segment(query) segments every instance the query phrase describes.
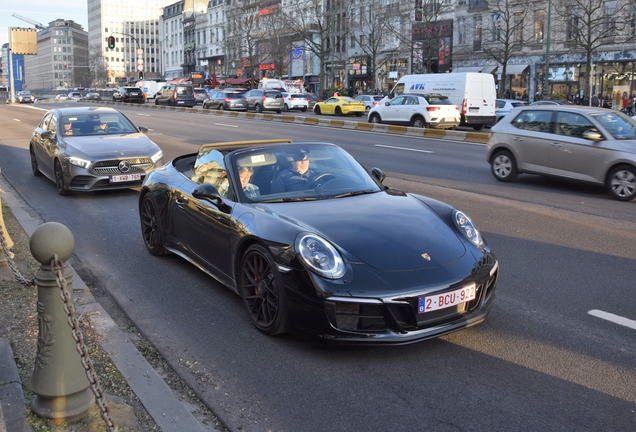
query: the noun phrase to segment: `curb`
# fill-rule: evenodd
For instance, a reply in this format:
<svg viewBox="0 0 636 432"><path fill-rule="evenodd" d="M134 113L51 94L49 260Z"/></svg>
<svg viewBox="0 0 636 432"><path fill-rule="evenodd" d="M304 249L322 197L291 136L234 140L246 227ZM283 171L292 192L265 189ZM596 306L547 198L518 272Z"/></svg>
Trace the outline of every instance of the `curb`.
<svg viewBox="0 0 636 432"><path fill-rule="evenodd" d="M273 114L206 109L197 107L190 108L174 106L156 105L148 103L143 105L109 101L83 101L89 103L96 103L110 105L135 106L147 109L157 109L227 117L233 117L310 125L389 134L423 138L444 139L482 144L486 144L491 136L491 132L469 132L453 130L425 128L420 128L344 120L335 120L313 117L309 117L284 114ZM59 102L51 99L46 99L42 102Z"/></svg>
<svg viewBox="0 0 636 432"><path fill-rule="evenodd" d="M101 336L100 344L127 382L130 387L153 419L163 432L205 432L206 430L182 402L177 399L170 388L119 328L114 321L95 299L86 285L71 266L67 264L73 275L73 295L76 308L79 313L89 315L95 331ZM0 432L23 431L17 426L26 421L25 402L19 377L10 347L6 339L0 339L0 411L4 412L4 418L12 421L4 431L0 421ZM36 228L44 222L40 219L35 219L29 215L28 206L7 183L0 171L0 198L11 208L13 215L30 238ZM7 349L1 344L6 340Z"/></svg>

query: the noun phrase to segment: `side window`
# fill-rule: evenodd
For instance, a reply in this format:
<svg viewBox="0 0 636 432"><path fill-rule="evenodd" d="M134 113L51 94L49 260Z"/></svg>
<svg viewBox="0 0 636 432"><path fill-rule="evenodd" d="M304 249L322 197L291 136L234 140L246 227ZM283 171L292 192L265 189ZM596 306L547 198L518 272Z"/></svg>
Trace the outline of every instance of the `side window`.
<svg viewBox="0 0 636 432"><path fill-rule="evenodd" d="M511 124L518 129L540 132L550 132L550 124L552 115L552 111L546 110L536 111L526 110L521 113L513 120Z"/></svg>
<svg viewBox="0 0 636 432"><path fill-rule="evenodd" d="M409 105L419 105L419 98L417 97L413 97L411 96L407 98L406 104Z"/></svg>
<svg viewBox="0 0 636 432"><path fill-rule="evenodd" d="M49 130L49 123L52 117L54 117L54 114L52 113L48 113L41 121L39 127L44 130Z"/></svg>
<svg viewBox="0 0 636 432"><path fill-rule="evenodd" d="M229 185L223 154L217 150L205 149L204 147L197 156L194 167L194 172L192 180L198 184L209 183L215 185L222 196L227 196Z"/></svg>
<svg viewBox="0 0 636 432"><path fill-rule="evenodd" d="M580 114L564 112L557 112L555 120L555 133L558 135L570 136L579 138L583 138L584 133L594 128L593 124L590 121Z"/></svg>
<svg viewBox="0 0 636 432"><path fill-rule="evenodd" d="M393 92L395 96L400 95L404 93L404 83L399 83L394 87Z"/></svg>
<svg viewBox="0 0 636 432"><path fill-rule="evenodd" d="M393 99L390 103L391 106L403 105L404 104L407 97L401 96Z"/></svg>
<svg viewBox="0 0 636 432"><path fill-rule="evenodd" d="M496 103L497 108L499 108L500 109L505 107L505 101L497 100Z"/></svg>

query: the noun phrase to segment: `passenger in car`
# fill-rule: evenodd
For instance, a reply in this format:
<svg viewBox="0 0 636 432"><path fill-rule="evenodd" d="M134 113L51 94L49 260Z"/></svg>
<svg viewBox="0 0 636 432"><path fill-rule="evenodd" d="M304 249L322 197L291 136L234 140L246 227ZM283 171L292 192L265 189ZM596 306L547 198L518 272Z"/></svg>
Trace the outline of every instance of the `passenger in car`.
<svg viewBox="0 0 636 432"><path fill-rule="evenodd" d="M246 166L242 166L238 168L239 177L243 191L247 197L253 197L260 196L260 191L259 187L249 182L255 170L251 167Z"/></svg>

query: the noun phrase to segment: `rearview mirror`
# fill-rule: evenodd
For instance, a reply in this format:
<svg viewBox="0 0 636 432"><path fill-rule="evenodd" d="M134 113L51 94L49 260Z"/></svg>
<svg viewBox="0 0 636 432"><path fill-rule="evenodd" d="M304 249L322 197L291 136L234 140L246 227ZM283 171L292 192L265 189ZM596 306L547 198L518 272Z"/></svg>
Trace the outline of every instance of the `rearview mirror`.
<svg viewBox="0 0 636 432"><path fill-rule="evenodd" d="M583 138L590 140L597 141L601 141L602 139L602 135L599 133L595 131L590 130L583 133Z"/></svg>

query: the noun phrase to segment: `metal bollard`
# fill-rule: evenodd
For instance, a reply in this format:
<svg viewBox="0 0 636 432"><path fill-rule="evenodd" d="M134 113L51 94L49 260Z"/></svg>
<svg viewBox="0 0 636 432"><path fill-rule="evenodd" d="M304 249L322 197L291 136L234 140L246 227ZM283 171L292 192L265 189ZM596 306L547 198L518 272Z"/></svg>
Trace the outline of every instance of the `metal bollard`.
<svg viewBox="0 0 636 432"><path fill-rule="evenodd" d="M65 262L72 255L74 248L74 238L69 229L61 223L49 222L38 227L30 238L30 249L33 256L42 266L35 276L35 281L38 288L38 299L37 304L39 333L37 352L34 370L29 386L35 395L31 405L33 412L40 417L73 423L82 419L95 400L76 346L60 294L59 282L51 270L51 260L56 254L59 261ZM72 293L73 272L66 267L63 277ZM52 270L62 271L60 266Z"/></svg>
<svg viewBox="0 0 636 432"><path fill-rule="evenodd" d="M0 249L0 266L8 266L8 259L13 259L14 255L10 251L8 252L9 256L7 258L6 253L14 244L9 235L6 229L3 218L2 209L2 201L0 197L0 234L2 235L5 244L1 246L6 246L6 252L4 247Z"/></svg>

